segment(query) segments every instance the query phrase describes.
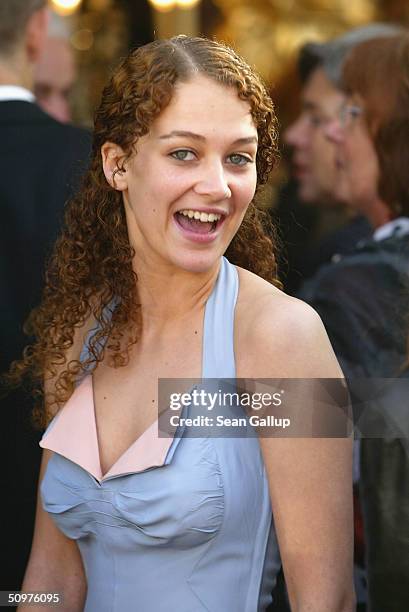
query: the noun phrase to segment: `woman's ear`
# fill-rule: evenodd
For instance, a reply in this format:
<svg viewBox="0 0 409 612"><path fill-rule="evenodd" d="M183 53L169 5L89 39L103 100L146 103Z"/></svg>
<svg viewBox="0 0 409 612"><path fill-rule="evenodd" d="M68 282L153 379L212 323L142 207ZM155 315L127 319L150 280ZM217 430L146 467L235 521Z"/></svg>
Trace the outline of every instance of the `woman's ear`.
<svg viewBox="0 0 409 612"><path fill-rule="evenodd" d="M124 165L124 160L126 156L122 148L114 143L110 142L106 142L101 148L101 153L103 169L106 179L110 186L119 191L123 191L127 189L127 183L126 168Z"/></svg>

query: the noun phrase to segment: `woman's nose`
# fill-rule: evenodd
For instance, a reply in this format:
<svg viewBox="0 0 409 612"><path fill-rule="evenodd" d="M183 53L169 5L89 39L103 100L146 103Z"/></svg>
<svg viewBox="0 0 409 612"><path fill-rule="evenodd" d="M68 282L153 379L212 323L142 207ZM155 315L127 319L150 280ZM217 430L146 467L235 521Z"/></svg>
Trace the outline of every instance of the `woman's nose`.
<svg viewBox="0 0 409 612"><path fill-rule="evenodd" d="M328 121L324 128L324 133L327 139L336 144L339 144L343 142L345 137L345 128L343 127L339 118L335 118Z"/></svg>
<svg viewBox="0 0 409 612"><path fill-rule="evenodd" d="M216 201L227 199L231 197L231 190L228 183L225 170L221 162L213 162L203 166L201 169L201 174L196 183L194 189L195 193L202 196L206 196L210 199Z"/></svg>

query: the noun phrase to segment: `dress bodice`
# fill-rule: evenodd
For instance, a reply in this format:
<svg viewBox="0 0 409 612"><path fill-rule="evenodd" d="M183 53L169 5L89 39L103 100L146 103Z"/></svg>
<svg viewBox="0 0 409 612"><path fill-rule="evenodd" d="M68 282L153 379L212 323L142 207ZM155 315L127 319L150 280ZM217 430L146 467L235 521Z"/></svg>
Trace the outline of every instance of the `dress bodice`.
<svg viewBox="0 0 409 612"><path fill-rule="evenodd" d="M39 445L54 451L41 485L42 504L64 534L77 541L84 564L88 586L85 610L91 612L134 610L140 612L163 612L173 610L180 612L262 612L272 600L270 595L280 563L272 516L267 479L257 437L158 437L157 422L146 430L115 463L106 475L101 475L93 400L92 377L87 375L48 428ZM202 378L235 378L234 341L234 313L238 290L237 269L223 258L216 284L206 304L204 320Z"/></svg>

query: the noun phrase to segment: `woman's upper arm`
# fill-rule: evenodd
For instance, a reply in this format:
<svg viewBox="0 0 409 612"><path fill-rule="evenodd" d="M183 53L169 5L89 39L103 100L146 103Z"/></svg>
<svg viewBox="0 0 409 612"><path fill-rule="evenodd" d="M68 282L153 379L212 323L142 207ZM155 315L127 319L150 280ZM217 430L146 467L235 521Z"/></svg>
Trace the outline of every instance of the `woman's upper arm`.
<svg viewBox="0 0 409 612"><path fill-rule="evenodd" d="M22 587L23 592L42 591L61 593L63 598L63 605L62 610L82 610L86 589L86 582L81 557L76 542L68 538L59 530L50 516L42 507L40 487L49 460L53 453L44 449L42 459L40 473L34 534L31 552ZM25 606L21 605L18 610L24 610ZM33 610L32 606L26 610Z"/></svg>
<svg viewBox="0 0 409 612"><path fill-rule="evenodd" d="M349 612L354 609L353 578L352 438L346 437L335 438L313 437L259 437L268 478L276 530L292 608L297 611L312 610L316 612ZM285 315L265 319L262 332L259 336L259 347L253 372L254 378L341 378L342 374L321 321L314 311L305 304L290 300Z"/></svg>
<svg viewBox="0 0 409 612"><path fill-rule="evenodd" d="M268 476L275 524L292 610L309 610L308 603L315 612L337 612L352 611L353 523L351 491L351 447L349 439L299 438L263 438L260 442Z"/></svg>
<svg viewBox="0 0 409 612"><path fill-rule="evenodd" d="M43 452L39 478L34 534L31 551L22 587L23 591L27 592L35 590L62 593L64 599L63 610L82 610L86 591L86 582L81 557L76 542L66 537L57 527L50 516L42 507L40 488L48 463L53 453L45 448ZM94 321L92 316L82 326L76 329L74 334L73 343L66 351L66 362L58 366L53 377L46 376L44 381L45 403L49 404L48 399L54 395L54 383L69 361L79 358L85 338ZM55 416L57 409L56 404L51 404L50 409L51 415ZM26 606L20 606L19 610L24 610ZM33 612L32 605L29 610Z"/></svg>
<svg viewBox="0 0 409 612"><path fill-rule="evenodd" d="M75 541L68 538L59 530L49 515L42 507L40 488L48 463L53 453L45 448L43 452L40 472L34 533L32 546L22 588L25 592L34 590L62 592L64 599L63 610L82 610L86 591L86 580L81 558L78 547ZM45 399L48 406L47 399L54 396L54 384L59 375L65 368L68 362L79 359L86 339L89 332L96 324L95 317L91 314L82 325L76 328L72 344L65 353L66 360L64 364L59 364L53 376L46 376L44 383ZM55 416L57 409L56 404L51 404L50 409L51 415ZM24 610L25 606L20 606L19 610ZM31 605L29 611L34 611Z"/></svg>

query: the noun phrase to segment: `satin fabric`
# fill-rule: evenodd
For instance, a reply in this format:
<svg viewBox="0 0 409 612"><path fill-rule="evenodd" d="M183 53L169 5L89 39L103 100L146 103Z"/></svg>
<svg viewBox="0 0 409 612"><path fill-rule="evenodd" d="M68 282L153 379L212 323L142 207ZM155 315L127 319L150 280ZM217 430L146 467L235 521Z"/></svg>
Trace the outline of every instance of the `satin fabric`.
<svg viewBox="0 0 409 612"><path fill-rule="evenodd" d="M159 438L156 423L140 436L105 475L101 474L93 401L92 376L87 376L77 388L69 401L50 425L39 445L53 451L41 487L43 506L64 534L77 541L83 559L88 585L85 612L96 612L134 610L141 612L203 612L262 612L268 607L280 562L272 516L267 479L257 437L233 437L211 436L196 438L178 435L173 438ZM235 378L234 342L234 313L238 290L237 269L223 257L217 281L205 308L203 346L203 378Z"/></svg>

